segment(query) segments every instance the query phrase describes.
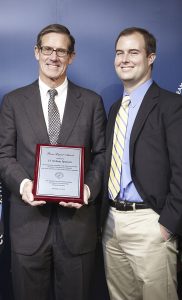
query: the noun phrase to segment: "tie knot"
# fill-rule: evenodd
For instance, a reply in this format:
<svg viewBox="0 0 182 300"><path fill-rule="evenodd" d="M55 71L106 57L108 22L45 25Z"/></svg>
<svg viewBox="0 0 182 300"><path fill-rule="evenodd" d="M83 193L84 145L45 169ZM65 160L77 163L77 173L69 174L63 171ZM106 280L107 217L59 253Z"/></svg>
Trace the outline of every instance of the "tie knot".
<svg viewBox="0 0 182 300"><path fill-rule="evenodd" d="M128 96L124 96L122 100L122 106L126 109L129 105L131 101L129 96L127 95Z"/></svg>
<svg viewBox="0 0 182 300"><path fill-rule="evenodd" d="M48 92L50 96L50 98L53 98L53 100L58 93L56 89L51 89L49 90L48 91Z"/></svg>

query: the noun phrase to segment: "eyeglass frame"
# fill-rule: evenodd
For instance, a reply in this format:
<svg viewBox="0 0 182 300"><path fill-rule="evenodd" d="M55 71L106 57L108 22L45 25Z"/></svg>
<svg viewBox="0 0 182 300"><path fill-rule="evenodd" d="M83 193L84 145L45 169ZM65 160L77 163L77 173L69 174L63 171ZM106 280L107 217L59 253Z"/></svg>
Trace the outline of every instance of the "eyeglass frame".
<svg viewBox="0 0 182 300"><path fill-rule="evenodd" d="M49 56L53 54L52 53L55 51L57 56L60 57L65 57L69 54L70 54L72 53L68 50L61 48L55 48L47 46L41 46L39 47L38 47L41 51L42 54L45 55ZM42 48L43 49L45 48L49 48L46 50L50 50L51 52L50 54L46 54L42 52ZM58 51L62 51L62 54L64 55L60 55L59 56Z"/></svg>

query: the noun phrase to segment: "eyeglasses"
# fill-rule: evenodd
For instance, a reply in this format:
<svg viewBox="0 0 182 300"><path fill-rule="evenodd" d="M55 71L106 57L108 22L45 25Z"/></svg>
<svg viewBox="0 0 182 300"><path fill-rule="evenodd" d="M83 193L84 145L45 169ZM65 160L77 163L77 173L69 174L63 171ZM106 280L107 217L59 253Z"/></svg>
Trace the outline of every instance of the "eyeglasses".
<svg viewBox="0 0 182 300"><path fill-rule="evenodd" d="M50 55L55 51L57 56L60 57L66 57L70 52L70 51L60 48L55 49L55 48L50 47L46 46L41 46L40 49L42 54L46 55Z"/></svg>

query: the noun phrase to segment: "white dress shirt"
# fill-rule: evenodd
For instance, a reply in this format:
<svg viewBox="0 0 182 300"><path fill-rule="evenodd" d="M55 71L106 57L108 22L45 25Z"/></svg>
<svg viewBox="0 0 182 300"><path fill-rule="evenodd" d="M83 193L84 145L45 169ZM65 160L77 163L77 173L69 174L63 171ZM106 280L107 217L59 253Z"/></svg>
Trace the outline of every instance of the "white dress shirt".
<svg viewBox="0 0 182 300"><path fill-rule="evenodd" d="M64 112L66 101L67 96L68 82L67 78L65 78L65 81L59 86L56 89L58 93L55 97L55 102L58 108L59 113L60 115L60 119L61 123L62 123ZM48 130L48 104L49 98L50 96L48 92L50 90L50 86L49 88L39 77L39 87L41 99L42 106L45 122Z"/></svg>

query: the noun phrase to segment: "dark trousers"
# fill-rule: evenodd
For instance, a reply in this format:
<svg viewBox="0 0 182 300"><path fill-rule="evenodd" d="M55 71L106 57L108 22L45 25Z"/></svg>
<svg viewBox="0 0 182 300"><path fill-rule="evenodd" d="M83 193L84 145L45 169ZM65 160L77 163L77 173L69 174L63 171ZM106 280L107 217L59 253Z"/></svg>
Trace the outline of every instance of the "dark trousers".
<svg viewBox="0 0 182 300"><path fill-rule="evenodd" d="M13 285L15 300L48 300L52 299L61 300L90 300L92 280L95 262L95 252L88 253L74 256L70 253L65 244L61 234L60 225L56 224L52 222L49 227L45 240L39 250L34 255L24 255L12 252L12 271Z"/></svg>

